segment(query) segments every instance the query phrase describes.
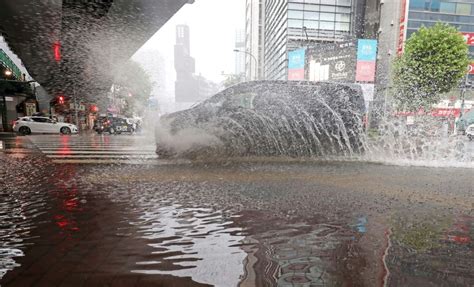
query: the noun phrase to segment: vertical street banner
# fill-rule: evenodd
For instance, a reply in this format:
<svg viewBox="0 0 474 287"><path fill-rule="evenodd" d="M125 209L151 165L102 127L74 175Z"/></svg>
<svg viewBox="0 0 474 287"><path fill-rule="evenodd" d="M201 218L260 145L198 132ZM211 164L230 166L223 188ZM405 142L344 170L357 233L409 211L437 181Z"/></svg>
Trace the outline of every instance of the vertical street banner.
<svg viewBox="0 0 474 287"><path fill-rule="evenodd" d="M397 55L401 55L403 53L406 36L407 16L407 0L402 0L401 3L401 11L399 25L399 33L398 40Z"/></svg>
<svg viewBox="0 0 474 287"><path fill-rule="evenodd" d="M361 82L368 82L370 83L375 81L376 62L377 50L377 40L367 39L358 39L357 54L356 79L356 81Z"/></svg>
<svg viewBox="0 0 474 287"><path fill-rule="evenodd" d="M288 53L288 80L304 80L305 78L305 54L306 50L303 48L304 49L299 49L292 51Z"/></svg>

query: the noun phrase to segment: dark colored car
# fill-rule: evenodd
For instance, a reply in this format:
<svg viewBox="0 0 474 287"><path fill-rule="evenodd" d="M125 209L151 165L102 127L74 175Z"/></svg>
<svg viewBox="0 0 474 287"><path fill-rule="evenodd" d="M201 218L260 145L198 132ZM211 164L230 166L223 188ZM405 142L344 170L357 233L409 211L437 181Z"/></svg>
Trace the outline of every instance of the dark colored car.
<svg viewBox="0 0 474 287"><path fill-rule="evenodd" d="M363 151L363 128L362 119L365 112L365 107L362 91L359 85L318 82L272 81L256 81L238 84L227 89L192 108L163 116L157 125L156 134L157 154L163 157L211 155L224 156L325 156L357 153Z"/></svg>
<svg viewBox="0 0 474 287"><path fill-rule="evenodd" d="M94 125L94 130L98 133L100 134L104 132L108 132L110 134L120 134L123 132L127 132L131 133L135 132L135 128L133 124L129 122L126 118L116 117L99 117L96 121Z"/></svg>

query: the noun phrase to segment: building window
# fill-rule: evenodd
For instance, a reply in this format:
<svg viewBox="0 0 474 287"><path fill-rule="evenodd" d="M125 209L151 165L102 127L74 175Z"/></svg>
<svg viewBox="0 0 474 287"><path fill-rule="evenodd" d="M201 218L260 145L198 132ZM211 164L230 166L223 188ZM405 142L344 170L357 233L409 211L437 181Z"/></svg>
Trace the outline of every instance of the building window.
<svg viewBox="0 0 474 287"><path fill-rule="evenodd" d="M311 21L305 20L304 22L304 26L308 28L309 29L318 29L319 27L319 22L317 21Z"/></svg>
<svg viewBox="0 0 474 287"><path fill-rule="evenodd" d="M303 18L303 11L291 10L289 10L288 13L288 18L294 18L299 19Z"/></svg>
<svg viewBox="0 0 474 287"><path fill-rule="evenodd" d="M340 31L349 32L350 30L350 24L348 23L336 23L335 25L335 29L336 31Z"/></svg>
<svg viewBox="0 0 474 287"><path fill-rule="evenodd" d="M415 10L424 10L425 8L425 0L411 0L410 3L409 8Z"/></svg>
<svg viewBox="0 0 474 287"><path fill-rule="evenodd" d="M335 28L335 23L333 22L325 22L321 21L320 24L320 29L323 30L334 30Z"/></svg>
<svg viewBox="0 0 474 287"><path fill-rule="evenodd" d="M319 20L319 14L318 12L306 11L304 13L304 19L307 20L305 19L314 20Z"/></svg>
<svg viewBox="0 0 474 287"><path fill-rule="evenodd" d="M431 3L431 11L435 12L439 12L440 10L440 0L432 0Z"/></svg>
<svg viewBox="0 0 474 287"><path fill-rule="evenodd" d="M288 22L288 27L291 28L302 28L303 24L303 21L301 20L293 19L289 19Z"/></svg>
<svg viewBox="0 0 474 287"><path fill-rule="evenodd" d="M320 13L320 20L325 21L334 21L335 19L335 14L329 13Z"/></svg>
<svg viewBox="0 0 474 287"><path fill-rule="evenodd" d="M470 15L471 13L471 4L463 3L458 3L457 6L456 10L456 14L465 15Z"/></svg>
<svg viewBox="0 0 474 287"><path fill-rule="evenodd" d="M456 3L442 2L440 2L440 12L443 13L455 13L456 11Z"/></svg>

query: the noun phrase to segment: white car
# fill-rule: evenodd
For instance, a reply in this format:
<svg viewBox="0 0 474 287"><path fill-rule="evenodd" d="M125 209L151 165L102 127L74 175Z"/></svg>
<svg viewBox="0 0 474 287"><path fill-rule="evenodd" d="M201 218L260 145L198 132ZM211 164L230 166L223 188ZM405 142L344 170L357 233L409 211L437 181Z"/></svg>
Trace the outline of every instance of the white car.
<svg viewBox="0 0 474 287"><path fill-rule="evenodd" d="M76 125L62 122L57 122L47 117L35 116L30 116L28 117L21 117L14 121L13 126L13 130L23 135L28 135L32 133L56 133L67 134L78 133L78 129Z"/></svg>
<svg viewBox="0 0 474 287"><path fill-rule="evenodd" d="M474 124L470 125L466 128L466 132L465 130L467 137L470 139L468 140L473 140L474 138Z"/></svg>

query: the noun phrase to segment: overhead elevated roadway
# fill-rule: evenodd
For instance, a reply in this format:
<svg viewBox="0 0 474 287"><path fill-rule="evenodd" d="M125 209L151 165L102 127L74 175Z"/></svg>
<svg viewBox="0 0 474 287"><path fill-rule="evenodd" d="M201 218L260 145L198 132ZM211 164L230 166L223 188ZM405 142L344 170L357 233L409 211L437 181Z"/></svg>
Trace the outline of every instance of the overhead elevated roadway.
<svg viewBox="0 0 474 287"><path fill-rule="evenodd" d="M31 76L53 94L62 93L67 95L75 93L83 97L95 96L109 88L112 81L111 75L113 71L127 60L185 4L195 2L188 0L14 0L0 0L0 31L12 50L20 57Z"/></svg>

